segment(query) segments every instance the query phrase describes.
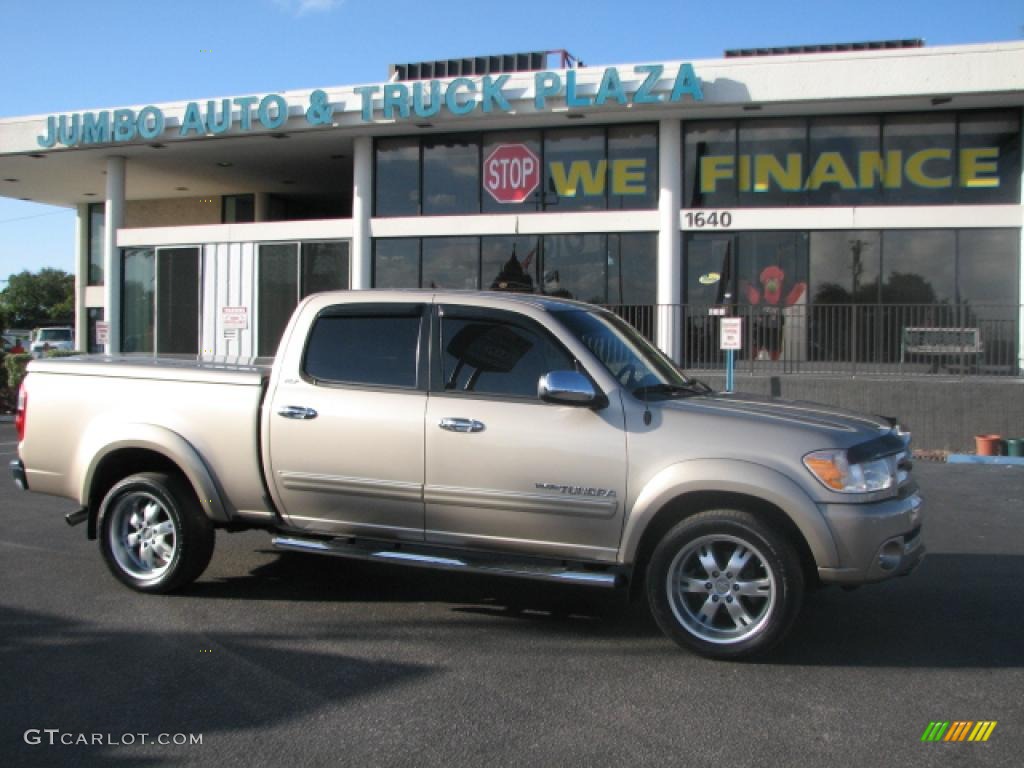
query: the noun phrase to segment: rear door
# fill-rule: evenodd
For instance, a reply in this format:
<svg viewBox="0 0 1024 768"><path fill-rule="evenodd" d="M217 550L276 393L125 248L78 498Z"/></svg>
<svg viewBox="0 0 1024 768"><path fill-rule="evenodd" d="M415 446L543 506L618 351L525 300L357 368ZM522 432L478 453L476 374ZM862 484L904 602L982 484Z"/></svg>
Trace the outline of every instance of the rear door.
<svg viewBox="0 0 1024 768"><path fill-rule="evenodd" d="M339 304L322 310L313 321L296 377L283 377L272 395L269 418L270 475L287 520L296 527L331 533L412 540L423 539L424 419L427 396L426 340L430 317L425 303Z"/></svg>
<svg viewBox="0 0 1024 768"><path fill-rule="evenodd" d="M450 305L438 307L433 336L431 391L426 417L426 539L433 542L513 552L609 561L615 558L621 531L626 472L623 414L618 397L601 410L545 403L537 395L538 378L549 371L580 369L572 354L544 326L521 314L505 311Z"/></svg>

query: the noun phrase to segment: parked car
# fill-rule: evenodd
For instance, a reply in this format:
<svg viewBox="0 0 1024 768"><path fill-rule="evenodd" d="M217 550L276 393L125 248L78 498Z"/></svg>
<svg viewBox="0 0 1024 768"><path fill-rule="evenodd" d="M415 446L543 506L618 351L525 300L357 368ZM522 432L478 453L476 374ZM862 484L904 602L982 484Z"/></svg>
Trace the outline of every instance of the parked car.
<svg viewBox="0 0 1024 768"><path fill-rule="evenodd" d="M70 351L74 349L74 332L72 327L64 327L50 327L37 329L33 336L33 340L29 350L34 358L40 358L49 350L63 350Z"/></svg>
<svg viewBox="0 0 1024 768"><path fill-rule="evenodd" d="M500 293L351 291L314 294L296 307L271 366L138 358L31 361L16 415L20 457L10 467L20 488L74 498L82 507L68 516L69 524L85 522L115 578L132 589L163 594L199 578L212 556L216 529L267 528L281 550L604 587L629 587L646 598L661 629L678 644L714 658L735 658L764 651L782 640L798 616L805 590L820 583L852 586L908 574L922 559L921 500L910 473L908 436L886 420L816 405L716 392L686 375L631 327L607 310L568 300Z"/></svg>

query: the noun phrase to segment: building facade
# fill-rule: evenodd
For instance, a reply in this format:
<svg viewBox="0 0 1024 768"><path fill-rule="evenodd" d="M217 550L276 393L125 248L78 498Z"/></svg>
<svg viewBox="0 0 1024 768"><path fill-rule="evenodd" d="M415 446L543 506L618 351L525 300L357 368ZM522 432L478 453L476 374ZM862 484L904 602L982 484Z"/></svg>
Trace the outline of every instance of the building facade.
<svg viewBox="0 0 1024 768"><path fill-rule="evenodd" d="M534 59L523 72L495 57L401 67L389 82L0 120L0 162L6 195L77 208L78 347L95 351L157 354L272 355L293 307L308 293L331 289L422 287L541 291L609 306L628 319L686 368L719 369L718 322L722 311L744 317L741 369L754 373L1019 376L1024 366L1022 326L1022 110L1024 106L1024 43L937 47L901 44L842 46L829 50L765 51L710 60L546 69Z"/></svg>

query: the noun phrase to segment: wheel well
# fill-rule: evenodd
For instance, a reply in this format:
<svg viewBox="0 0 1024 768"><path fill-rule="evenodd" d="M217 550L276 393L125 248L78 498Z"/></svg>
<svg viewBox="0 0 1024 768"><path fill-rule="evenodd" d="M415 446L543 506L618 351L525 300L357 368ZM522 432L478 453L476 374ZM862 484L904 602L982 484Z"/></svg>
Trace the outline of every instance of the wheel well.
<svg viewBox="0 0 1024 768"><path fill-rule="evenodd" d="M802 567L806 587L811 590L818 582L817 567L812 553L804 537L794 522L782 509L762 499L744 494L725 492L707 491L690 493L674 498L661 508L647 526L639 544L634 562L632 586L639 586L643 581L647 564L658 543L671 528L686 518L703 511L724 508L743 510L755 515L780 532L794 545Z"/></svg>
<svg viewBox="0 0 1024 768"><path fill-rule="evenodd" d="M112 487L122 479L141 472L163 472L180 477L188 488L193 488L184 473L171 459L155 451L141 448L124 448L112 452L101 460L94 473L88 495L87 505L89 512L87 535L89 539L95 539L97 535L97 522L99 509L102 501Z"/></svg>

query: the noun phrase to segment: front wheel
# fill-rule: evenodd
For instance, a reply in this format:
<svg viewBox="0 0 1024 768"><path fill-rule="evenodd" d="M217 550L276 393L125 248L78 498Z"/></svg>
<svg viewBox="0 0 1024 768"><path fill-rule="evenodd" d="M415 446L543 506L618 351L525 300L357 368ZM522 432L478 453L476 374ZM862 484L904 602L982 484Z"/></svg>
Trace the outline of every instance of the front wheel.
<svg viewBox="0 0 1024 768"><path fill-rule="evenodd" d="M215 537L213 525L200 508L189 486L177 476L153 472L136 474L121 481L112 487L102 502L100 510L100 547L105 560L113 575L126 585L140 592L167 593L192 582L204 571L212 556Z"/></svg>
<svg viewBox="0 0 1024 768"><path fill-rule="evenodd" d="M799 560L793 546L754 515L740 510L713 510L689 517L672 528L657 546L647 567L646 588L652 613L662 631L680 645L712 658L735 659L765 652L783 639L799 614L804 588Z"/></svg>

